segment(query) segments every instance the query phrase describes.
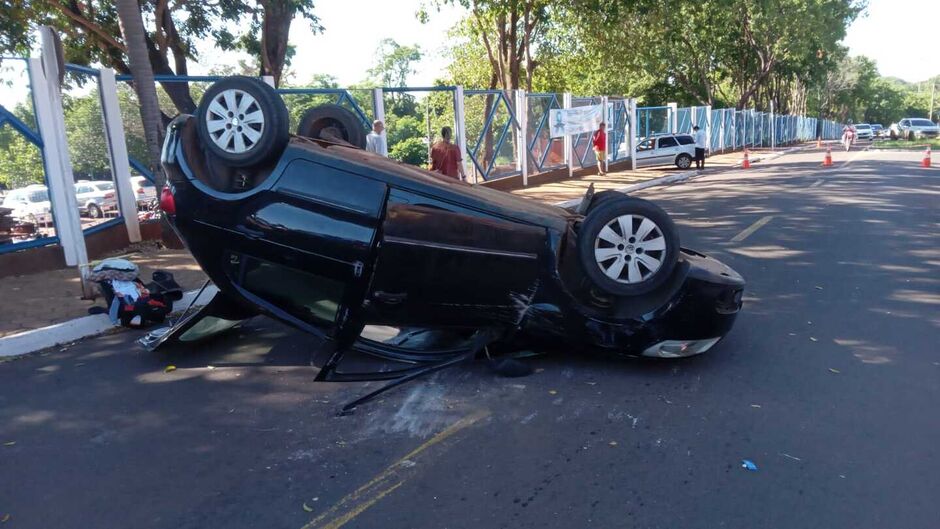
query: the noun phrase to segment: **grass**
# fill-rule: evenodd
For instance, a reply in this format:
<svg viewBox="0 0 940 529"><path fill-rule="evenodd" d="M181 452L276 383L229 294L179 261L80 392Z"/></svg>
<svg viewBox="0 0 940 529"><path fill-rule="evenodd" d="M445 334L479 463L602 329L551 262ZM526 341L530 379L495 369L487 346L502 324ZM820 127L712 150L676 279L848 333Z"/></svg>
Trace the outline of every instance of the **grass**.
<svg viewBox="0 0 940 529"><path fill-rule="evenodd" d="M940 150L940 138L935 138L931 139L919 139L914 141L902 140L875 140L873 144L873 148L880 149L915 150L920 150L924 149L926 145L930 145L932 150Z"/></svg>

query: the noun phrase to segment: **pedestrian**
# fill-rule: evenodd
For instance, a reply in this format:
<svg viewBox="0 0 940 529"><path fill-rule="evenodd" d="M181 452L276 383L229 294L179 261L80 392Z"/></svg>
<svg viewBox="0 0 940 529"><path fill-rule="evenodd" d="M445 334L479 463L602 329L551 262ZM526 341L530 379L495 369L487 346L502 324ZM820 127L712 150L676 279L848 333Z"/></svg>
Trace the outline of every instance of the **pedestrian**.
<svg viewBox="0 0 940 529"><path fill-rule="evenodd" d="M702 131L697 125L693 127L693 132L695 144L695 161L697 169L705 169L706 140L706 136L704 131Z"/></svg>
<svg viewBox="0 0 940 529"><path fill-rule="evenodd" d="M461 152L459 147L451 142L452 132L450 127L445 126L441 130L441 139L432 146L430 170L437 172L449 177L466 180L463 167Z"/></svg>
<svg viewBox="0 0 940 529"><path fill-rule="evenodd" d="M384 123L380 120L374 120L372 131L366 136L366 150L380 155L386 157L388 156L387 143L386 137L384 133Z"/></svg>
<svg viewBox="0 0 940 529"><path fill-rule="evenodd" d="M592 141L597 160L598 174L602 176L606 175L603 164L606 162L607 155L606 130L606 124L602 121L597 129L593 134Z"/></svg>

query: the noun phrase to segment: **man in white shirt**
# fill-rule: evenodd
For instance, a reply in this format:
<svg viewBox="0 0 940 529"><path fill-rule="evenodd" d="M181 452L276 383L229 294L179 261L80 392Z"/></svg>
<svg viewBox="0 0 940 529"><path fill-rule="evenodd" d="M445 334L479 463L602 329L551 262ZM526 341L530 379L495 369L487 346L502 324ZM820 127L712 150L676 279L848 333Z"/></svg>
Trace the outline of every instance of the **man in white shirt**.
<svg viewBox="0 0 940 529"><path fill-rule="evenodd" d="M704 169L705 162L706 142L706 134L697 126L693 126L693 132L695 143L695 161L697 169Z"/></svg>
<svg viewBox="0 0 940 529"><path fill-rule="evenodd" d="M366 136L366 150L386 157L388 156L387 143L386 137L383 133L384 129L384 123L380 120L375 120L373 123L373 130Z"/></svg>

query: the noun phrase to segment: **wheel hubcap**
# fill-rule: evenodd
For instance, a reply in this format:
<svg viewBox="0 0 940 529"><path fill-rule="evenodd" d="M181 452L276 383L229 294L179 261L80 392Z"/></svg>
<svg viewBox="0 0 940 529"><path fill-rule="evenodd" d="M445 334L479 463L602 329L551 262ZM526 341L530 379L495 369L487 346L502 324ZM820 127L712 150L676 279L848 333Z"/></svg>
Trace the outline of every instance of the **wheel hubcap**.
<svg viewBox="0 0 940 529"><path fill-rule="evenodd" d="M666 243L663 233L656 223L650 219L640 215L623 215L612 220L601 229L594 242L596 264L606 276L620 283L633 284L640 283L655 275L662 266L666 250Z"/></svg>
<svg viewBox="0 0 940 529"><path fill-rule="evenodd" d="M254 147L264 132L265 120L263 113L256 99L245 91L234 89L229 89L223 91L215 96L210 103L205 117L207 128L213 143L224 151L235 154L240 154L248 151Z"/></svg>

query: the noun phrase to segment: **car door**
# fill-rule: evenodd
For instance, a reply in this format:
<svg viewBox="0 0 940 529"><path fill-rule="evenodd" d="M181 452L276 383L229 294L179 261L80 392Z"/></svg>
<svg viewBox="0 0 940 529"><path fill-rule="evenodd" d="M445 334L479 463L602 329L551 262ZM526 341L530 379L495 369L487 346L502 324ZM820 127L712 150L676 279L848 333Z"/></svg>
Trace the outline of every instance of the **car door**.
<svg viewBox="0 0 940 529"><path fill-rule="evenodd" d="M655 162L655 148L656 142L654 138L647 138L640 142L637 146L636 152L637 164L638 167L643 167L651 165Z"/></svg>
<svg viewBox="0 0 940 529"><path fill-rule="evenodd" d="M659 165L673 164L678 150L678 143L674 137L670 136L666 136L658 139L655 157L655 163Z"/></svg>
<svg viewBox="0 0 940 529"><path fill-rule="evenodd" d="M345 324L351 320L352 311L361 306L371 270L374 241L384 206L387 186L382 182L299 157L288 164L274 186L245 200L239 208L231 231L236 234L224 259L228 277L242 296L280 319L308 331L328 337L337 337Z"/></svg>
<svg viewBox="0 0 940 529"><path fill-rule="evenodd" d="M375 270L365 305L364 317L367 323L418 326L475 327L503 324L517 324L538 287L540 253L546 251L547 237L544 228L493 215L420 193L393 188L390 192L377 251Z"/></svg>

